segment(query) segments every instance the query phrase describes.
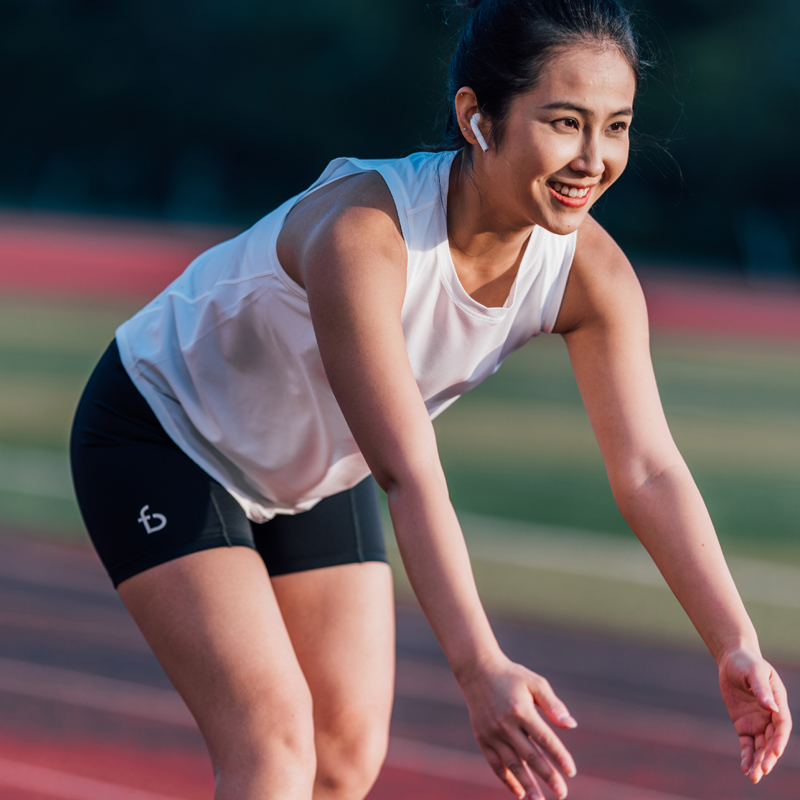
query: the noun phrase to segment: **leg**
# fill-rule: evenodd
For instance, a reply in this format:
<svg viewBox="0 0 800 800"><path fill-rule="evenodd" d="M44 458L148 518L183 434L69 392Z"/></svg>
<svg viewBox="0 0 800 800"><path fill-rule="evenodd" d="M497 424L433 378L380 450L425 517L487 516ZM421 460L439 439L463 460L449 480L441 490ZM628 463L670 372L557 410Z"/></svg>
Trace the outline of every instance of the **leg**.
<svg viewBox="0 0 800 800"><path fill-rule="evenodd" d="M386 754L394 683L394 616L391 573L387 563L367 562L341 565L273 577L274 589L296 653L313 698L317 770L313 800L361 800L368 792L377 777Z"/></svg>
<svg viewBox="0 0 800 800"><path fill-rule="evenodd" d="M312 796L315 765L311 696L288 635L261 557L246 546L203 550L160 565L125 580L117 587L123 600L175 686L194 715L208 745L217 778L215 800L308 800Z"/></svg>

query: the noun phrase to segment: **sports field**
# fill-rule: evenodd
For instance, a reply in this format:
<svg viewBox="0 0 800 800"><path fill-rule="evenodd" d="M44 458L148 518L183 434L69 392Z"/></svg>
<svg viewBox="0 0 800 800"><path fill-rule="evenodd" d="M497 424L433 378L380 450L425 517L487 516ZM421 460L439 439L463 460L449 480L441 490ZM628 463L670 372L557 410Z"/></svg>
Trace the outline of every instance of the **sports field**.
<svg viewBox="0 0 800 800"><path fill-rule="evenodd" d="M702 490L727 551L800 564L800 338L728 334L723 332L689 333L674 329L654 332L652 350L663 401L673 433ZM456 403L435 424L455 506L462 511L621 536L631 536L611 497L603 465L579 396L561 337L542 335L508 360L499 373ZM65 455L70 419L87 376L118 325L144 302L144 293L133 298L76 291L68 300L44 287L44 292L18 287L0 298L0 520L32 528L81 536L81 526L70 489Z"/></svg>
<svg viewBox="0 0 800 800"><path fill-rule="evenodd" d="M116 327L208 243L214 232L76 220L0 219L0 513L0 800L190 800L212 797L213 780L198 730L111 588L86 540L72 496L66 456L69 423L82 386ZM436 424L442 455L472 555L477 581L503 646L512 657L549 677L581 725L565 736L580 768L570 786L572 800L797 800L800 770L794 741L776 773L754 788L738 772L738 745L718 695L714 666L657 573L616 512L560 339L543 336L512 358L495 377L456 404ZM718 522L735 577L761 632L765 652L779 664L793 701L800 696L800 546L798 542L800 454L800 307L795 296L712 292L695 285L655 284L647 288L656 328L652 350L670 423ZM412 602L390 539L398 589L398 675L389 759L369 800L497 800L510 796L496 781L474 745L464 703L425 620ZM739 332L744 310L761 335Z"/></svg>
<svg viewBox="0 0 800 800"><path fill-rule="evenodd" d="M652 339L652 354L661 394L671 430L702 491L726 550L800 562L800 341L777 341L656 331ZM622 535L630 534L613 502L601 458L572 375L563 341L557 336L541 336L509 360L496 375L461 400L435 423L455 506L466 511Z"/></svg>

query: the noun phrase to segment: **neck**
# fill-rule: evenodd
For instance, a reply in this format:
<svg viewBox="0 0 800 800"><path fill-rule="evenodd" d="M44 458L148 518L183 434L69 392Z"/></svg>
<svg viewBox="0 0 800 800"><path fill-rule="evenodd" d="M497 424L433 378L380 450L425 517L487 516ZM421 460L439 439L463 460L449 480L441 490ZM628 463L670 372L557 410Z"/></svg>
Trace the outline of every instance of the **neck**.
<svg viewBox="0 0 800 800"><path fill-rule="evenodd" d="M456 272L463 287L472 297L487 306L501 306L505 301L515 278L527 243L534 226L509 224L494 200L490 181L471 165L464 166L463 153L459 153L453 163L450 174L447 207L447 229L449 244Z"/></svg>
<svg viewBox="0 0 800 800"><path fill-rule="evenodd" d="M534 226L529 223L516 224L505 216L495 197L496 189L481 171L472 164L465 164L462 151L455 157L450 173L447 208L447 228L451 250L480 263L481 268L490 268L493 263L498 267L508 268L509 256L517 254L529 238Z"/></svg>

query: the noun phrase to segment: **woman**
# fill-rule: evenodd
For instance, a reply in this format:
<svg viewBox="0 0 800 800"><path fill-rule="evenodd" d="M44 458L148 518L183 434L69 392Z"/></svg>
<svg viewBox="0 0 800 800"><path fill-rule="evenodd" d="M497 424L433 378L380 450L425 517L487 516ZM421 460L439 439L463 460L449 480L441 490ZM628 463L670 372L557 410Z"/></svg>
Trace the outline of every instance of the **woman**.
<svg viewBox="0 0 800 800"><path fill-rule="evenodd" d="M575 762L539 712L556 727L575 727L574 719L543 678L508 660L498 647L474 587L466 547L449 501L430 419L494 370L505 356L543 330L563 334L620 509L657 564L718 662L722 693L741 741L742 769L755 783L772 769L787 743L791 725L784 688L776 672L760 655L757 637L733 585L702 500L668 432L651 370L645 304L629 262L587 211L626 168L630 119L641 67L627 17L614 0L483 0L463 32L450 69L449 151L384 162L334 161L308 191L284 204L245 233L204 253L168 289L122 327L93 375L77 414L73 440L74 481L88 530L124 602L200 725L215 768L218 798L361 798L376 778L386 750L393 680L392 594L370 473L386 492L399 546L411 583L463 689L478 742L495 772L517 796L543 797L537 778L563 798Z"/></svg>

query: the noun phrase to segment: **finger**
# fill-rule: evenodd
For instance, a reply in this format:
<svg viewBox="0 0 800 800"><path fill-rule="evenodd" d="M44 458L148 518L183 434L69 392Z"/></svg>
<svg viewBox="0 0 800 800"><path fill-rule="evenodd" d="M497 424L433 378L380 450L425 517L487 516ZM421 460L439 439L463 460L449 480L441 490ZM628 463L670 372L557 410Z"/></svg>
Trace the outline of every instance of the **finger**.
<svg viewBox="0 0 800 800"><path fill-rule="evenodd" d="M500 745L495 748L506 769L523 789L523 796L528 800L546 800L538 783L526 761L512 748L506 745Z"/></svg>
<svg viewBox="0 0 800 800"><path fill-rule="evenodd" d="M761 766L762 775L766 776L770 774L777 764L778 758L772 751L768 749L765 754Z"/></svg>
<svg viewBox="0 0 800 800"><path fill-rule="evenodd" d="M775 713L779 713L780 709L774 695L771 683L771 679L773 671L770 665L766 661L761 661L756 663L746 676L750 689L757 699L760 705L764 708Z"/></svg>
<svg viewBox="0 0 800 800"><path fill-rule="evenodd" d="M762 771L764 775L768 775L776 765L779 757L772 747L771 737L768 737L768 744L765 748L765 754L762 763Z"/></svg>
<svg viewBox="0 0 800 800"><path fill-rule="evenodd" d="M511 771L507 769L501 757L493 749L483 746L482 750L490 766L500 780L519 798L523 798L525 794L525 790L521 783L517 780Z"/></svg>
<svg viewBox="0 0 800 800"><path fill-rule="evenodd" d="M567 749L555 733L545 724L538 719L529 723L524 724L523 731L540 749L544 753L569 777L574 777L577 773L575 762Z"/></svg>
<svg viewBox="0 0 800 800"><path fill-rule="evenodd" d="M512 747L533 772L545 782L560 800L564 800L567 796L567 787L563 778L554 765L538 746L520 731L512 741Z"/></svg>
<svg viewBox="0 0 800 800"><path fill-rule="evenodd" d="M781 757L789 741L792 729L792 719L788 704L788 700L786 690L777 672L773 669L771 679L774 697L780 708L779 713L773 718L774 730L771 747L777 758Z"/></svg>
<svg viewBox="0 0 800 800"><path fill-rule="evenodd" d="M792 726L792 721L787 712L786 716L781 715L774 725L774 732L771 744L771 749L775 756L776 760L782 756L791 736Z"/></svg>
<svg viewBox="0 0 800 800"><path fill-rule="evenodd" d="M754 737L755 753L753 763L749 775L750 779L753 784L757 784L765 774L763 770L763 762L766 750L766 740L765 735L761 734Z"/></svg>
<svg viewBox="0 0 800 800"><path fill-rule="evenodd" d="M741 769L744 775L748 775L753 763L755 751L755 745L751 736L740 736L741 754Z"/></svg>
<svg viewBox="0 0 800 800"><path fill-rule="evenodd" d="M540 676L535 676L529 687L534 697L535 702L547 719L554 724L566 728L577 728L577 722L571 715L566 706L555 694L548 681Z"/></svg>

